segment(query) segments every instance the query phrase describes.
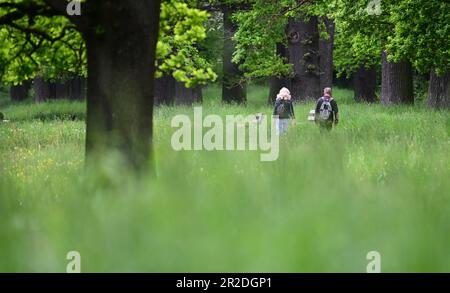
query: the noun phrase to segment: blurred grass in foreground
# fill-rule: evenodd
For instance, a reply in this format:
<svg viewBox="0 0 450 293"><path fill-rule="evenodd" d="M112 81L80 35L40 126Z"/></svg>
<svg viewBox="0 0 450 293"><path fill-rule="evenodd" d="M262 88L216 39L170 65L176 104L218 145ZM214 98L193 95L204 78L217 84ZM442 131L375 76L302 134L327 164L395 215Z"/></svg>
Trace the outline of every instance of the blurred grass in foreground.
<svg viewBox="0 0 450 293"><path fill-rule="evenodd" d="M134 179L122 173L119 164L113 157L101 168L88 172L83 170L85 122L65 118L75 114L84 115L84 104L63 102L40 105L12 105L2 110L11 121L0 126L0 271L65 272L67 251L80 251L82 272L102 271L199 272L365 272L367 251L375 250L381 253L382 272L450 271L450 182L450 116L448 112L437 112L421 107L385 107L378 105L355 104L351 100L352 92L340 90L334 93L341 107L341 125L327 136L320 135L318 128L305 120L313 104L295 105L298 123L280 142L280 158L274 162L260 162L258 152L174 152L169 143L174 130L170 126L171 118L178 113L192 114L192 107L156 108L154 130L157 179ZM272 109L266 105L267 89L253 86L247 107L221 105L215 98L221 93L215 88L208 89L203 112L222 115L263 112L270 116ZM42 113L51 113L56 119L40 119Z"/></svg>

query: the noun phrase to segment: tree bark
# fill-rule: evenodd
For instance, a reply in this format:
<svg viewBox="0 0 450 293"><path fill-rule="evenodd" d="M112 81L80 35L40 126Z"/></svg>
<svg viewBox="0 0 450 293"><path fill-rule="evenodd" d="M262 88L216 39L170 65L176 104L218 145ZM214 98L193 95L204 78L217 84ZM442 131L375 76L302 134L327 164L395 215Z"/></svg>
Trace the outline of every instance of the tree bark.
<svg viewBox="0 0 450 293"><path fill-rule="evenodd" d="M268 103L269 105L273 105L275 103L276 97L276 96L279 92L279 91L282 87L286 87L289 88L290 86L290 82L288 78L283 76L272 76L270 79L270 86L269 90ZM286 58L288 57L286 47L282 44L277 44L276 48L278 56Z"/></svg>
<svg viewBox="0 0 450 293"><path fill-rule="evenodd" d="M384 105L397 104L414 104L413 74L412 67L410 62L404 61L397 63L389 62L387 59L387 54L384 50L382 54L382 93L381 100Z"/></svg>
<svg viewBox="0 0 450 293"><path fill-rule="evenodd" d="M171 75L165 75L157 79L155 79L154 100L155 105L164 105L168 106L173 104L175 99L175 85L176 81L174 77Z"/></svg>
<svg viewBox="0 0 450 293"><path fill-rule="evenodd" d="M334 21L329 19L327 16L320 20L323 21L328 35L328 39L324 40L325 39L320 39L319 44L319 54L320 62L319 60L320 68L320 88L323 89L326 87L332 87L333 83L333 70L334 72L333 61L334 38L335 30L335 25Z"/></svg>
<svg viewBox="0 0 450 293"><path fill-rule="evenodd" d="M276 97L282 87L290 88L290 81L289 79L285 77L280 77L274 76L270 78L270 87L269 91L268 104L270 105L274 105L276 98Z"/></svg>
<svg viewBox="0 0 450 293"><path fill-rule="evenodd" d="M159 26L160 1L154 0L138 1L131 0L121 1L88 1L87 6L89 23L82 32L87 46L88 70L86 136L86 163L91 162L108 155L113 151L121 156L129 167L138 170L146 169L150 167L152 148L153 93L154 85L155 61L155 52Z"/></svg>
<svg viewBox="0 0 450 293"><path fill-rule="evenodd" d="M36 76L33 82L34 95L36 96L34 98L36 103L41 103L46 101L50 96L50 89L47 82L46 82L42 76Z"/></svg>
<svg viewBox="0 0 450 293"><path fill-rule="evenodd" d="M23 101L28 98L29 91L31 87L31 81L29 80L27 80L18 85L14 85L10 87L10 96L12 101L19 102Z"/></svg>
<svg viewBox="0 0 450 293"><path fill-rule="evenodd" d="M430 74L430 78L428 94L428 105L433 108L438 109L445 109L450 110L450 72L446 72L444 75L440 76L437 75L433 69Z"/></svg>
<svg viewBox="0 0 450 293"><path fill-rule="evenodd" d="M86 78L80 76L76 76L74 77L68 81L69 93L69 99L72 100L85 100L86 96Z"/></svg>
<svg viewBox="0 0 450 293"><path fill-rule="evenodd" d="M243 73L239 69L239 65L232 62L232 56L235 50L235 43L232 39L237 29L237 25L231 21L231 17L234 11L231 8L227 7L223 9L224 35L223 69L222 98L223 101L229 103L240 103L238 104L246 103L246 85L243 81Z"/></svg>
<svg viewBox="0 0 450 293"><path fill-rule="evenodd" d="M178 105L191 105L195 103L202 103L202 90L200 86L195 87L191 88L187 88L184 83L176 81L174 77L170 75L166 75L162 77L155 80L155 105L165 105L167 106L175 104Z"/></svg>
<svg viewBox="0 0 450 293"><path fill-rule="evenodd" d="M54 99L60 100L61 99L68 99L70 95L69 81L66 81L62 80L56 82L52 85L50 85L54 87L55 94L54 95Z"/></svg>
<svg viewBox="0 0 450 293"><path fill-rule="evenodd" d="M376 88L377 84L376 81L377 73L375 67L367 68L363 65L360 65L359 69L354 73L354 79L353 77L354 85L354 97L355 101L359 102L363 102L372 103L376 101Z"/></svg>
<svg viewBox="0 0 450 293"><path fill-rule="evenodd" d="M320 84L319 50L319 41L318 18L314 16L307 21L299 19L290 19L288 26L288 37L289 41L288 45L289 61L294 67L294 76L291 80L291 94L293 99L297 101L302 101L315 100L321 95Z"/></svg>
<svg viewBox="0 0 450 293"><path fill-rule="evenodd" d="M176 82L175 87L175 101L176 105L183 105L190 106L197 103L201 103L203 99L201 86L196 86L192 88L188 88L181 82Z"/></svg>
<svg viewBox="0 0 450 293"><path fill-rule="evenodd" d="M61 79L61 80L49 84L51 93L50 96L54 99L84 100L86 96L86 79L82 77L78 76L73 76L66 80ZM52 95L52 91L55 93Z"/></svg>

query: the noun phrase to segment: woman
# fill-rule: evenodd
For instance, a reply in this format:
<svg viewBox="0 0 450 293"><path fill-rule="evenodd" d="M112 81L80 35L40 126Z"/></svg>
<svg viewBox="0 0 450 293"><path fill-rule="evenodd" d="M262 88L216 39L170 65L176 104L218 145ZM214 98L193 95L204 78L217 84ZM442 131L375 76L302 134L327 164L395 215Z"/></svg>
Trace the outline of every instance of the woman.
<svg viewBox="0 0 450 293"><path fill-rule="evenodd" d="M277 125L278 135L283 134L287 132L289 124L290 119L295 119L293 104L292 104L290 92L287 88L283 87L278 94L276 99L275 104L273 115L279 117L276 121Z"/></svg>

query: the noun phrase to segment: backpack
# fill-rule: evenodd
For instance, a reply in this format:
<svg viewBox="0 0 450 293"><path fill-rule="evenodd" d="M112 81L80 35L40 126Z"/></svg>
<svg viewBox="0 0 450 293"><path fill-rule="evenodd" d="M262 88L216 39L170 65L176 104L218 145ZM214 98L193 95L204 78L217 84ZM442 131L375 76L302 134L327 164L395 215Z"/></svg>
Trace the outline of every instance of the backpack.
<svg viewBox="0 0 450 293"><path fill-rule="evenodd" d="M329 120L331 116L332 112L331 100L332 102L333 98L328 99L322 98L322 103L319 112L319 117L323 120Z"/></svg>
<svg viewBox="0 0 450 293"><path fill-rule="evenodd" d="M290 116L288 104L285 100L281 100L277 106L276 105L276 110L275 112L277 116L278 114L279 119L285 119L290 118Z"/></svg>

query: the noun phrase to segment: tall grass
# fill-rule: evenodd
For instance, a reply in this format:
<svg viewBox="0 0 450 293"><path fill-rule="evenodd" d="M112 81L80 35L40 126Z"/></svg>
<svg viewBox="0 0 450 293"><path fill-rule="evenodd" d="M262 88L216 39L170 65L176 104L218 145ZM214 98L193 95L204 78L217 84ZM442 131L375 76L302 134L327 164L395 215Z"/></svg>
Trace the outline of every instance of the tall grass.
<svg viewBox="0 0 450 293"><path fill-rule="evenodd" d="M84 104L56 103L41 105L11 105L2 110L11 121L0 126L0 271L65 272L67 251L75 250L81 253L82 272L106 271L195 272L219 271L224 272L364 272L367 264L366 254L373 249L381 253L383 272L450 271L450 233L450 182L450 116L448 112L436 112L420 107L387 107L353 103L351 91L339 90L334 93L341 107L341 124L329 134L322 134L306 118L312 104L300 104L295 107L298 122L280 142L280 158L273 162L260 162L257 152L244 151L226 152L174 152L169 143L174 130L170 126L171 118L178 113L192 114L192 107L162 107L155 110L154 142L157 177L132 178L124 173L113 157L99 169L87 171L83 168L85 127L83 121L59 118L84 113ZM216 100L220 95L218 88L207 89L203 111L220 115L263 112L269 115L272 109L266 105L268 89L257 87L251 89L247 107L223 105ZM41 113L57 113L57 119L41 119Z"/></svg>

